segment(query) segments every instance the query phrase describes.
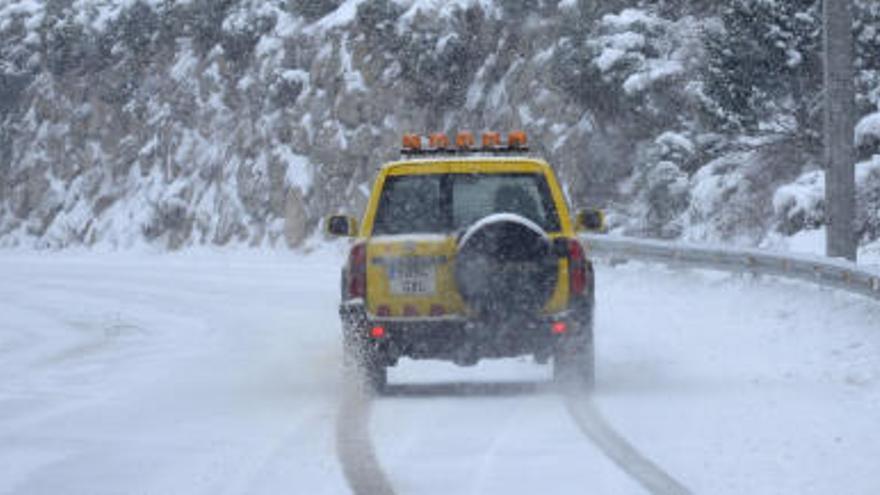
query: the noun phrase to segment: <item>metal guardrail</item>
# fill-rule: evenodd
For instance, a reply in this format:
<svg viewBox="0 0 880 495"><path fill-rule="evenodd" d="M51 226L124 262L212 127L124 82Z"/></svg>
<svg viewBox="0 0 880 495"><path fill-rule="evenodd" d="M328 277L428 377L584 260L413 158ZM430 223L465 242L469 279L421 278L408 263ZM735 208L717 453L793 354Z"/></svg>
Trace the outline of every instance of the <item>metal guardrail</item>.
<svg viewBox="0 0 880 495"><path fill-rule="evenodd" d="M880 272L856 265L848 261L789 253L776 253L753 249L740 249L669 242L591 234L582 237L588 243L592 255L613 260L636 260L732 272L770 275L806 281L863 295L880 300Z"/></svg>

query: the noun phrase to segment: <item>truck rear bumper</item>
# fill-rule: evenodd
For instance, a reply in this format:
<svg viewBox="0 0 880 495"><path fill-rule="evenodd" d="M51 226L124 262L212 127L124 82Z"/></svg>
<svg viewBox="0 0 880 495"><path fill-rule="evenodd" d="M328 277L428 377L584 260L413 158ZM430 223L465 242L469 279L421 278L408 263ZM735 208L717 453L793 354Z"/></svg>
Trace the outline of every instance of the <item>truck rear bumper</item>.
<svg viewBox="0 0 880 495"><path fill-rule="evenodd" d="M552 315L481 321L473 321L465 319L407 319L403 318L385 319L372 317L366 313L362 304L344 304L340 310L346 342L355 345L359 352L367 352L387 365L394 365L401 356L416 359L436 359L452 361L461 365L474 365L481 359L534 355L540 362L548 359L557 347L566 340L583 334L589 327L589 312L572 310Z"/></svg>

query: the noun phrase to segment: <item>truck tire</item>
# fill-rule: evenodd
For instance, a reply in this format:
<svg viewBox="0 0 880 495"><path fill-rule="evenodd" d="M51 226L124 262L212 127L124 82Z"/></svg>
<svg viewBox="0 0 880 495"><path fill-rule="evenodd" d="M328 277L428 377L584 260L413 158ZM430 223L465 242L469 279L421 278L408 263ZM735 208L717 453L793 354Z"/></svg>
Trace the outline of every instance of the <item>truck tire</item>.
<svg viewBox="0 0 880 495"><path fill-rule="evenodd" d="M566 389L587 392L593 391L595 384L595 348L593 338L592 323L585 325L580 334L574 334L560 341L554 353L553 362L553 379L556 384Z"/></svg>
<svg viewBox="0 0 880 495"><path fill-rule="evenodd" d="M375 395L385 395L387 384L387 367L377 359L367 359L362 365L362 375L367 391Z"/></svg>
<svg viewBox="0 0 880 495"><path fill-rule="evenodd" d="M455 279L458 290L464 301L481 319L514 319L520 316L530 316L539 312L551 297L558 279L558 258L553 252L551 240L541 228L524 217L512 214L495 214L482 219L467 229L460 239L455 264Z"/></svg>
<svg viewBox="0 0 880 495"><path fill-rule="evenodd" d="M346 339L343 351L343 359L345 378L357 381L359 386L368 393L374 395L384 395L387 385L387 368L380 358L366 349L360 348L357 344Z"/></svg>

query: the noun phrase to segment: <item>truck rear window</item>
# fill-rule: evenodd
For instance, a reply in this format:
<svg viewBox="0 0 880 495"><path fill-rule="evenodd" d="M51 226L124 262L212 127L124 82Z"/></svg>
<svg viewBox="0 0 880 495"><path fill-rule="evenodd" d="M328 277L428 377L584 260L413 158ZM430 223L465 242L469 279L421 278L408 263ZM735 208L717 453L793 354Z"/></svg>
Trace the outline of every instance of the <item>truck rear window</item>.
<svg viewBox="0 0 880 495"><path fill-rule="evenodd" d="M445 233L462 230L485 216L495 213L516 213L534 222L550 233L559 230L559 220L545 177L541 174L520 173L516 174L443 174L392 176L385 181L373 227L373 235L382 235L418 233Z"/></svg>

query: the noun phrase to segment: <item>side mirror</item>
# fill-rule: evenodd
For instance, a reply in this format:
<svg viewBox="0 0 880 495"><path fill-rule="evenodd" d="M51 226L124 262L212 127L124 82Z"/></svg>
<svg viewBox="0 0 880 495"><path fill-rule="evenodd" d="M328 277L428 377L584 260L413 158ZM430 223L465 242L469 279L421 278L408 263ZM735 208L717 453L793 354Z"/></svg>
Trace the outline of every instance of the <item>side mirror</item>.
<svg viewBox="0 0 880 495"><path fill-rule="evenodd" d="M605 216L603 211L598 209L588 209L579 212L576 217L575 228L577 231L598 232L602 232L606 229L605 220Z"/></svg>
<svg viewBox="0 0 880 495"><path fill-rule="evenodd" d="M327 218L325 223L327 233L335 236L346 237L355 237L357 234L357 222L354 218L343 215L334 215Z"/></svg>

